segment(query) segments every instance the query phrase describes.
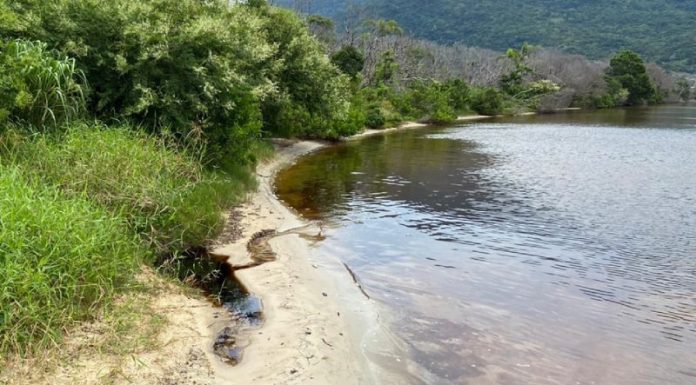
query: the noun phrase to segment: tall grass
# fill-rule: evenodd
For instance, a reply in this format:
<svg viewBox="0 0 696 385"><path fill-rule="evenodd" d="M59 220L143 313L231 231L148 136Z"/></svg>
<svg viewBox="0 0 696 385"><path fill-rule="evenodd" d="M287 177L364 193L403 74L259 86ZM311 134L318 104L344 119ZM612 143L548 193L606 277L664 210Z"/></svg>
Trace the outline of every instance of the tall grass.
<svg viewBox="0 0 696 385"><path fill-rule="evenodd" d="M58 133L27 137L8 130L0 138L0 237L0 352L32 353L37 349L56 344L65 330L76 322L93 316L131 281L137 268L160 253L181 251L190 247L203 245L218 234L224 226L223 210L242 198L247 190L254 185L254 179L247 169L240 168L233 174L220 174L206 170L198 159L160 139L138 132L129 127L108 128L99 124L78 124Z"/></svg>
<svg viewBox="0 0 696 385"><path fill-rule="evenodd" d="M45 43L20 40L14 40L6 43L0 43L0 109L0 120L7 117L31 124L34 128L41 129L70 121L80 116L84 109L85 102L84 89L86 82L83 73L76 68L75 60L58 56L48 50Z"/></svg>
<svg viewBox="0 0 696 385"><path fill-rule="evenodd" d="M0 165L0 351L14 351L23 354L56 344L65 330L78 321L91 317L99 307L109 302L121 287L127 285L145 252L138 240L127 228L125 222L117 216L90 203L85 196L77 194L69 199L57 189L29 182L17 167Z"/></svg>
<svg viewBox="0 0 696 385"><path fill-rule="evenodd" d="M85 194L94 202L125 218L133 230L140 235L159 253L176 251L204 244L219 233L225 223L221 212L238 201L255 182L246 168L240 168L233 174L215 173L205 169L199 160L184 150L172 146L165 141L136 131L130 127L110 128L97 124L89 125L74 125L59 136L38 136L15 152L17 160L33 179L56 186L71 197Z"/></svg>

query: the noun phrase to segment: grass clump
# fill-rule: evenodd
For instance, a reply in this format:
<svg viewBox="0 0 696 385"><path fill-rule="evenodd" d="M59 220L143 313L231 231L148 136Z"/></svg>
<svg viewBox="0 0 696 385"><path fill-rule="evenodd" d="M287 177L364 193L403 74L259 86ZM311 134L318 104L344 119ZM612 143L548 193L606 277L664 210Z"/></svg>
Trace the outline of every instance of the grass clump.
<svg viewBox="0 0 696 385"><path fill-rule="evenodd" d="M129 283L146 252L121 218L89 202L82 193L68 198L56 188L37 184L28 180L18 167L0 165L0 351L12 351L27 354L44 347L55 345L60 339L64 331L79 321L90 318L98 309L112 300L115 294Z"/></svg>
<svg viewBox="0 0 696 385"><path fill-rule="evenodd" d="M85 194L93 201L113 213L125 218L133 231L141 235L156 253L173 252L204 244L219 233L224 225L222 211L238 201L255 181L247 169L241 167L228 173L214 172L206 169L198 159L160 139L138 132L128 127L110 128L97 124L92 125L82 124L71 127L61 137L39 136L25 144L17 153L18 162L35 180L54 185L70 196Z"/></svg>
<svg viewBox="0 0 696 385"><path fill-rule="evenodd" d="M69 121L84 112L84 89L86 81L81 71L76 68L75 60L67 58L49 50L46 43L20 40L12 40L7 42L0 42L0 123L9 119L29 124L36 128L50 127Z"/></svg>

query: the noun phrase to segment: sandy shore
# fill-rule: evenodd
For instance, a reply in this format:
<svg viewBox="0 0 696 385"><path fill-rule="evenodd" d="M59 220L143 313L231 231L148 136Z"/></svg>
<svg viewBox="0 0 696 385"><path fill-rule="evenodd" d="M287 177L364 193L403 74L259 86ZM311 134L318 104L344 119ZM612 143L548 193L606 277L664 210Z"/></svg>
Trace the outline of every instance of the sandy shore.
<svg viewBox="0 0 696 385"><path fill-rule="evenodd" d="M236 276L253 294L263 299L266 324L255 334L248 336L249 345L246 349L244 359L238 367L231 367L213 359L216 383L297 384L402 384L408 381L408 370L403 343L393 336L382 322L376 305L362 293L340 260L336 256L322 255L320 261L309 258L311 242L295 234L274 238L270 243L277 256L277 260L255 268L238 271ZM300 157L326 145L322 143L302 141L280 147L272 160L259 166L258 171L259 189L241 209L243 236L237 242L216 249L213 253L229 256L228 262L234 266L242 266L251 262L245 246L252 234L262 230L274 229L280 232L297 228L312 234L320 233L320 226L309 224L277 200L272 189L275 173L295 162ZM422 127L427 125L414 122L383 130L367 130L346 140L355 140L369 136ZM457 122L480 120L490 117L477 115L460 117Z"/></svg>
<svg viewBox="0 0 696 385"><path fill-rule="evenodd" d="M396 131L401 131L409 129L413 129L427 127L428 124L417 122L406 122L396 127L394 127L383 129L367 129L362 132L352 136L345 140L357 140L368 136L379 135L389 133ZM455 123L461 123L469 121L475 121L488 119L493 117L492 116L482 115L467 115L465 116L460 116L456 118Z"/></svg>
<svg viewBox="0 0 696 385"><path fill-rule="evenodd" d="M314 261L309 258L311 242L294 233L275 238L270 242L278 260L254 268L237 271L237 278L255 295L263 299L265 323L261 329L241 337L249 342L242 363L234 368L212 359L215 382L221 384L377 384L402 383L397 368L401 360L398 342L383 325L376 307L359 289L339 259L328 255ZM275 173L301 156L325 145L320 143L304 141L279 148L274 159L258 167L259 189L242 209L243 238L234 243L217 249L213 253L228 256L230 265L242 266L251 262L246 247L249 237L260 230L274 229L280 232L300 227L306 234L318 234L322 229L302 220L275 198L272 185ZM395 367L393 373L388 367Z"/></svg>

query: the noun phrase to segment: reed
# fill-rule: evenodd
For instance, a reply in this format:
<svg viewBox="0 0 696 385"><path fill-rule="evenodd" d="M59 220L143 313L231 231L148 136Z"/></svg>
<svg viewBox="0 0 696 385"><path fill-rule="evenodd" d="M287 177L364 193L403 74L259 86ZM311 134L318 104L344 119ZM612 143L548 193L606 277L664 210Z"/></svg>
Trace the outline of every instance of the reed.
<svg viewBox="0 0 696 385"><path fill-rule="evenodd" d="M0 88L5 95L1 100L0 109L5 110L4 115L29 124L36 129L50 128L76 119L84 113L85 100L84 89L87 82L82 72L76 68L75 59L62 57L48 50L46 43L21 40L13 40L0 45Z"/></svg>

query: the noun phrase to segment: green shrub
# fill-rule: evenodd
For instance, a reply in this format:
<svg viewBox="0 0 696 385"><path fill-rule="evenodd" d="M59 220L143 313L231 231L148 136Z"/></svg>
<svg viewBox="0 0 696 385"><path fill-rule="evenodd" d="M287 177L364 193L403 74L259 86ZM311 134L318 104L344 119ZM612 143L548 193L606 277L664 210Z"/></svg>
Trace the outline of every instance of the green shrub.
<svg viewBox="0 0 696 385"><path fill-rule="evenodd" d="M45 43L15 40L0 44L0 123L7 119L26 122L40 129L47 125L51 126L64 123L79 116L84 109L83 87L85 83L83 74L76 69L74 60L57 56L48 51Z"/></svg>
<svg viewBox="0 0 696 385"><path fill-rule="evenodd" d="M401 112L405 115L411 115L415 114L418 119L427 121L433 123L449 123L455 120L457 116L454 108L450 103L450 88L438 82L432 82L417 82L411 85L405 97L405 102L409 105Z"/></svg>
<svg viewBox="0 0 696 385"><path fill-rule="evenodd" d="M47 184L55 185L70 196L79 196L86 193L92 201L125 218L134 231L138 233L159 252L171 252L202 245L218 234L224 224L221 212L240 199L242 195L253 183L253 178L245 169L239 168L235 175L216 173L205 170L198 160L170 145L127 127L111 129L100 126L90 127L85 125L71 128L61 138L37 137L17 151L18 162L33 178Z"/></svg>
<svg viewBox="0 0 696 385"><path fill-rule="evenodd" d="M386 122L386 120L379 106L377 105L370 105L367 109L365 121L365 125L370 128L376 129L383 128Z"/></svg>
<svg viewBox="0 0 696 385"><path fill-rule="evenodd" d="M277 48L272 60L280 65L273 66L267 73L276 88L263 101L264 130L271 135L295 136L332 139L353 134L362 129L363 123L352 106L351 80L333 64L324 51L322 46L311 34L302 20L293 12L261 4L255 10L264 24L265 35L268 42Z"/></svg>
<svg viewBox="0 0 696 385"><path fill-rule="evenodd" d="M345 45L331 56L332 63L338 67L342 72L352 78L356 78L361 73L364 68L365 62L365 57L358 49L351 45Z"/></svg>
<svg viewBox="0 0 696 385"><path fill-rule="evenodd" d="M454 109L456 113L460 113L467 112L470 108L469 104L470 104L471 91L469 85L461 79L453 79L444 83L444 87L448 95L448 104Z"/></svg>
<svg viewBox="0 0 696 385"><path fill-rule="evenodd" d="M228 1L171 0L117 0L105 2L96 0L60 0L45 2L17 0L22 20L30 25L18 34L30 39L40 40L74 58L92 86L87 108L95 117L105 121L129 121L157 134L168 129L181 143L194 144L205 151L207 161L218 166L248 162L251 155L248 150L253 142L260 137L262 128L271 135L303 136L332 138L356 132L363 127L351 115L350 79L331 63L322 46L311 34L304 22L292 12L271 7L261 0L230 6ZM288 122L287 117L301 120Z"/></svg>
<svg viewBox="0 0 696 385"><path fill-rule="evenodd" d="M484 88L475 90L473 91L471 97L471 108L476 112L483 115L497 115L502 113L504 101L501 93L493 88Z"/></svg>
<svg viewBox="0 0 696 385"><path fill-rule="evenodd" d="M118 0L105 2L96 0L60 0L45 2L17 0L24 5L24 16L33 23L22 35L39 40L75 59L90 83L91 91L87 108L96 117L105 121L112 119L131 121L156 134L168 129L180 142L203 144L209 161L234 160L238 163L247 160L249 144L259 136L261 126L260 99L271 87L265 75L273 48L265 41L259 18L241 6L230 7L225 1L171 0L150 0L146 1Z"/></svg>
<svg viewBox="0 0 696 385"><path fill-rule="evenodd" d="M30 183L16 167L0 166L0 352L13 351L22 354L57 343L64 330L78 321L88 319L94 315L100 306L107 304L120 289L127 285L145 252L139 245L139 240L130 232L122 219L90 203L82 193L67 198L58 189Z"/></svg>

